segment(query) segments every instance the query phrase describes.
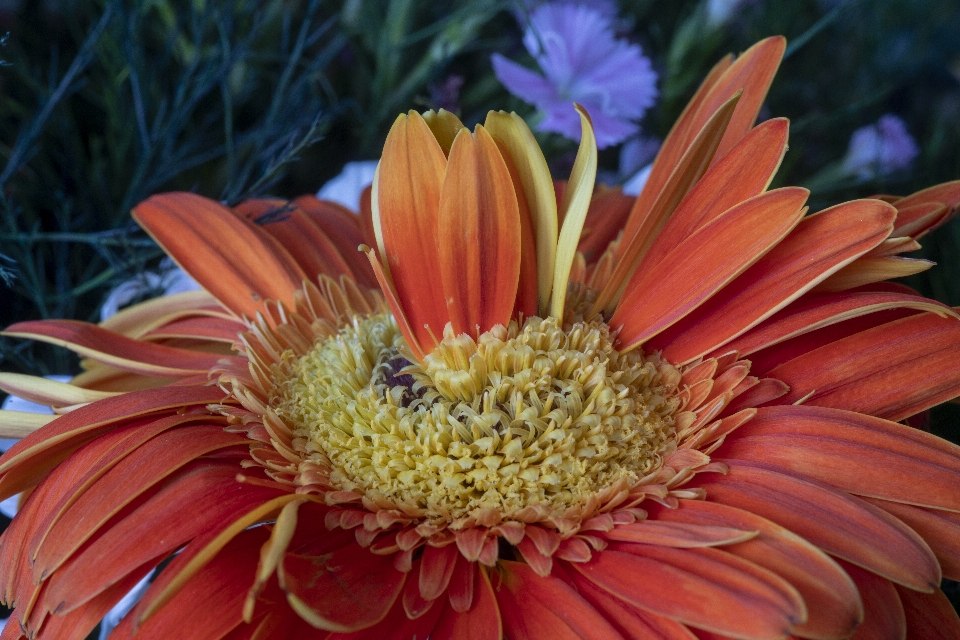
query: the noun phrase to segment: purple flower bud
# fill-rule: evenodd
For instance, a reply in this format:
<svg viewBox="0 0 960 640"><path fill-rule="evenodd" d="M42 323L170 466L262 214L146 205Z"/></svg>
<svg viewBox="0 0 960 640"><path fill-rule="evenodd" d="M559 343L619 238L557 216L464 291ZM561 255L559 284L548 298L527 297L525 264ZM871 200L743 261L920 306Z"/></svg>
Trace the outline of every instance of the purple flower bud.
<svg viewBox="0 0 960 640"><path fill-rule="evenodd" d="M893 114L886 114L879 119L877 123L857 129L851 137L847 153L842 166L845 173L856 176L863 181L887 175L895 171L908 168L920 151L914 139L907 130L904 121Z"/></svg>

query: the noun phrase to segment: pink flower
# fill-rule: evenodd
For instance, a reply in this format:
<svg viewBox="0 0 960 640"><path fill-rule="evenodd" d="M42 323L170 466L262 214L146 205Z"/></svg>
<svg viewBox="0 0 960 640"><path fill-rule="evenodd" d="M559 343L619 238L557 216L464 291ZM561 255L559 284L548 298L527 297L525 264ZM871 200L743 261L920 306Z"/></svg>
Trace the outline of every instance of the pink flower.
<svg viewBox="0 0 960 640"><path fill-rule="evenodd" d="M638 132L637 122L654 102L658 94L655 84L657 77L648 58L643 56L640 46L615 38L610 20L591 7L562 3L549 3L535 9L524 35L524 44L541 69L543 76L496 53L491 57L495 74L511 93L537 106L546 116L537 129L559 133L573 139L580 139L580 120L571 103L576 102L584 106L592 118L598 147L602 148L619 143Z"/></svg>

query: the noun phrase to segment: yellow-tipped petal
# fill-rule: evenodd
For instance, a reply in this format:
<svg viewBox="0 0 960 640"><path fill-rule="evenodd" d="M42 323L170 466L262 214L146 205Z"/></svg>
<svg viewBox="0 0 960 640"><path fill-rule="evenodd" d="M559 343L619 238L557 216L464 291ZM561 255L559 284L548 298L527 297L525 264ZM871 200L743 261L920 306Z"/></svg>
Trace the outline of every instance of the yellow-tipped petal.
<svg viewBox="0 0 960 640"><path fill-rule="evenodd" d="M287 502L281 510L269 539L262 549L255 582L248 593L243 610L244 620L249 623L252 619L256 600L264 585L275 572L294 535L297 525L299 507L308 500L304 499Z"/></svg>
<svg viewBox="0 0 960 640"><path fill-rule="evenodd" d="M574 105L581 118L582 135L578 153L563 198L561 209L564 222L559 238L554 271L553 296L550 309L551 315L562 320L567 286L584 222L592 198L598 159L596 142L591 121L586 111L579 105Z"/></svg>
<svg viewBox="0 0 960 640"><path fill-rule="evenodd" d="M6 410L0 410L0 437L5 438L24 438L53 420L59 416Z"/></svg>
<svg viewBox="0 0 960 640"><path fill-rule="evenodd" d="M557 203L552 179L544 156L526 123L515 113L489 111L484 126L494 139L498 141L507 152L520 178L529 209L535 238L538 287L538 299L541 313L545 313L548 308L553 284L558 235Z"/></svg>
<svg viewBox="0 0 960 640"><path fill-rule="evenodd" d="M449 156L450 150L457 135L460 130L464 129L464 125L456 115L441 108L438 113L431 110L422 114L422 117L433 133L445 155Z"/></svg>
<svg viewBox="0 0 960 640"><path fill-rule="evenodd" d="M3 372L0 375L0 389L6 392L36 403L59 407L87 403L119 395L119 392L108 392L86 389L62 382L51 380L42 377Z"/></svg>
<svg viewBox="0 0 960 640"><path fill-rule="evenodd" d="M231 318L230 314L224 310L221 314L210 308L222 308L213 296L205 290L198 290L166 295L139 303L123 309L116 314L100 323L100 327L134 338L138 338L155 328L162 325L175 314L198 313L202 310L202 315L213 315L224 318Z"/></svg>

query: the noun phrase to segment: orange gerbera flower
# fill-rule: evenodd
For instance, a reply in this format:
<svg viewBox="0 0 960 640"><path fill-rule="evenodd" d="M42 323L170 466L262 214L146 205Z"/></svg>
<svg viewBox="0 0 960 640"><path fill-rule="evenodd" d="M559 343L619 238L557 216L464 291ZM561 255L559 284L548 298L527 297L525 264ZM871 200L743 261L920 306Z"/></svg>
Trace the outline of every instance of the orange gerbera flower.
<svg viewBox="0 0 960 640"><path fill-rule="evenodd" d="M783 52L783 39L773 38L716 65L668 137L639 199L593 190L597 153L586 113L579 156L558 202L543 156L518 116L492 112L472 133L447 112L400 116L388 136L373 191L360 217L313 198L248 202L233 210L189 193L158 195L137 206L134 216L207 291L149 300L97 326L69 321L24 322L6 333L61 344L84 356L86 370L69 385L4 373L0 387L57 409L55 420L6 413L6 432L33 431L0 460L0 496L28 493L0 548L0 592L16 613L1 637L82 638L133 583L179 550L116 633L144 638L545 638L928 638L960 636L960 622L939 587L941 577L960 578L960 448L900 422L960 393L960 322L954 310L885 280L926 269L929 263L898 257L960 207L960 181L908 196L857 200L807 216L803 188L767 189L786 149L787 121L753 123Z"/></svg>

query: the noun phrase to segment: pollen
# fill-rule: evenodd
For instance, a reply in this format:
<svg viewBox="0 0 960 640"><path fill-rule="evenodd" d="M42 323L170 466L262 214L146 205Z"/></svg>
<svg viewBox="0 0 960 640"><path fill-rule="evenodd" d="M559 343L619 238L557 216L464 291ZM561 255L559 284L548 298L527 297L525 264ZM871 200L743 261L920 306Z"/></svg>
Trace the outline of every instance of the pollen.
<svg viewBox="0 0 960 640"><path fill-rule="evenodd" d="M332 468L331 482L343 490L356 491L377 502L389 501L409 513L431 518L457 519L478 508L494 508L506 518L529 506L540 505L557 515L580 506L614 483L632 485L661 465L662 457L677 447L673 416L678 406L675 387L667 382L680 378L670 364L635 351L619 354L608 326L599 321L574 323L563 329L556 319L534 317L495 328L475 338L446 331L437 348L418 365L405 358L406 344L391 316L384 314L355 319L284 368L290 373L277 387L271 404L305 444L306 455Z"/></svg>

